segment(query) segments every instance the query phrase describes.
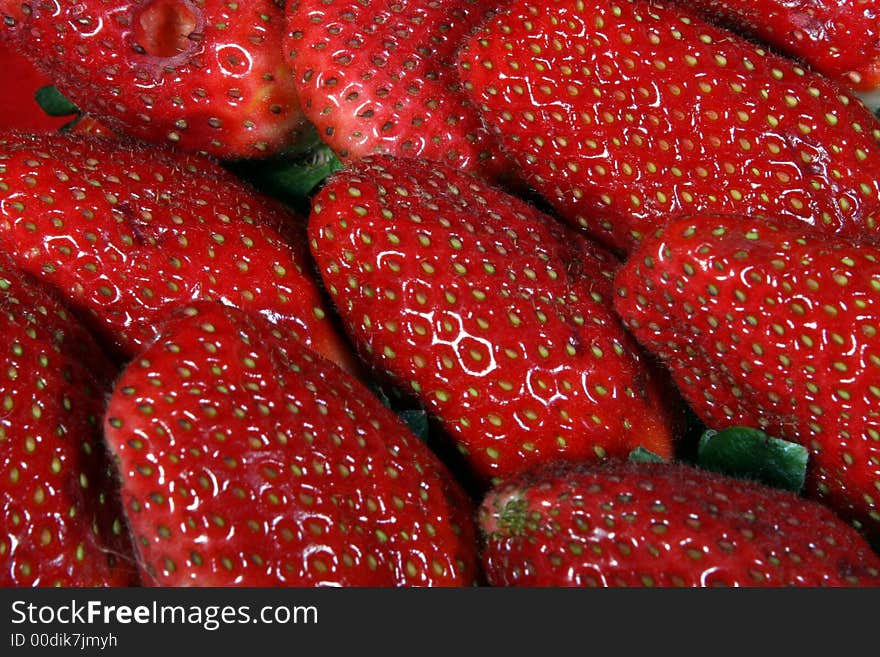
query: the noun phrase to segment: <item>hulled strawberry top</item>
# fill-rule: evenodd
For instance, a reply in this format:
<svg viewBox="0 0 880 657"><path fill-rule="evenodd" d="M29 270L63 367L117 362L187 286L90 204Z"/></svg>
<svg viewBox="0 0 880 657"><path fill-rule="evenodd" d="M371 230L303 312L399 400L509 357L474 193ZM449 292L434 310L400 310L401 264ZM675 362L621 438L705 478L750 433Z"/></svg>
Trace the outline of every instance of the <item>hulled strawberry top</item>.
<svg viewBox="0 0 880 657"><path fill-rule="evenodd" d="M223 0L146 0L119 3L106 0L31 1L3 0L0 5L9 39L55 81L56 86L78 106L124 132L151 142L167 142L185 150L202 151L227 159L259 157L276 152L297 141L304 125L291 75L282 55L283 11L273 0L252 0L240 3Z"/></svg>

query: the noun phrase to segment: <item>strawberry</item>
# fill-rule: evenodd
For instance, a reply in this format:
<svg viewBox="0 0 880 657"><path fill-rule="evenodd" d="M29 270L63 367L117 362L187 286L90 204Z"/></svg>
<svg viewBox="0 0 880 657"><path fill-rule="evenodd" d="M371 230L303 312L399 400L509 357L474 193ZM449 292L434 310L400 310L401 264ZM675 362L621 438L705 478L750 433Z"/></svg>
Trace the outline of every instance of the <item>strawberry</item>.
<svg viewBox="0 0 880 657"><path fill-rule="evenodd" d="M34 99L36 91L46 85L51 84L51 80L36 69L31 61L15 51L9 43L0 36L0 59L3 63L3 68L0 72L0 130L13 128L37 131L45 130L49 131L58 129L66 123L67 119L59 117L52 117L41 111Z"/></svg>
<svg viewBox="0 0 880 657"><path fill-rule="evenodd" d="M132 551L119 503L118 486L103 445L100 422L114 370L89 334L59 302L31 278L17 271L6 256L0 253L0 332L2 336L0 393L3 409L0 427L0 586L42 587L47 586L123 586L135 583Z"/></svg>
<svg viewBox="0 0 880 657"><path fill-rule="evenodd" d="M296 0L288 10L285 49L294 72L303 109L323 139L344 162L377 153L426 158L493 177L503 172L504 160L473 106L462 92L455 67L455 51L474 26L492 14L493 5L474 0L454 0L441 3L412 0L366 3L355 0Z"/></svg>
<svg viewBox="0 0 880 657"><path fill-rule="evenodd" d="M615 307L633 334L669 367L684 398L709 427L718 429L737 425L759 427L771 435L804 445L811 452L806 492L857 523L869 534L880 536L880 308L880 247L815 233L801 222L752 218L697 216L671 222L660 235L644 242L618 274Z"/></svg>
<svg viewBox="0 0 880 657"><path fill-rule="evenodd" d="M640 444L664 456L672 452L671 420L649 368L612 311L609 280L618 264L613 257L536 209L459 171L430 161L377 156L364 159L333 176L315 197L308 227L312 250L320 272L346 328L362 356L383 379L414 395L464 455L468 471L483 481L503 477L548 459L591 460L628 453Z"/></svg>
<svg viewBox="0 0 880 657"><path fill-rule="evenodd" d="M641 239L673 216L703 212L793 216L836 233L851 235L879 231L880 160L878 122L863 105L827 79L752 44L730 32L708 24L680 8L642 0L603 1L553 0L539 5L532 0L513 0L509 8L474 34L460 54L460 70L468 90L505 147L521 167L525 178L550 202L559 215L619 251L629 253Z"/></svg>
<svg viewBox="0 0 880 657"><path fill-rule="evenodd" d="M171 143L182 150L206 152L223 159L256 158L277 152L298 141L304 128L304 118L298 106L295 87L282 52L283 10L274 0L251 0L243 4L221 0L155 0L120 2L101 0L0 0L0 15L4 18L8 38L79 107L115 129L147 141Z"/></svg>
<svg viewBox="0 0 880 657"><path fill-rule="evenodd" d="M855 0L843 2L839 0L812 0L808 2L792 2L788 0L689 0L685 5L700 12L707 20L734 28L800 60L825 75L865 96L875 96L880 84L880 14L876 0Z"/></svg>
<svg viewBox="0 0 880 657"><path fill-rule="evenodd" d="M469 585L477 575L472 504L436 456L360 383L329 362L301 347L291 335L265 318L211 302L201 302L176 312L164 327L159 338L126 368L109 402L104 429L122 474L124 503L137 542L145 584L170 586Z"/></svg>
<svg viewBox="0 0 880 657"><path fill-rule="evenodd" d="M692 587L725 586L880 586L880 560L862 537L825 507L782 490L675 463L631 463L620 460L597 468L580 466L545 468L506 482L485 496L478 519L484 538L483 561L488 582L493 586Z"/></svg>
<svg viewBox="0 0 880 657"><path fill-rule="evenodd" d="M166 149L80 135L29 135L11 132L0 135L0 246L13 254L17 265L57 289L121 357L129 358L156 335L156 323L174 306L198 298L211 298L269 315L297 332L309 346L350 367L348 349L330 323L319 288L309 266L303 221L269 198L261 196L207 158Z"/></svg>
<svg viewBox="0 0 880 657"><path fill-rule="evenodd" d="M95 137L109 139L116 139L123 138L125 136L112 129L104 122L91 114L82 113L77 116L68 125L66 130L75 134L87 134Z"/></svg>

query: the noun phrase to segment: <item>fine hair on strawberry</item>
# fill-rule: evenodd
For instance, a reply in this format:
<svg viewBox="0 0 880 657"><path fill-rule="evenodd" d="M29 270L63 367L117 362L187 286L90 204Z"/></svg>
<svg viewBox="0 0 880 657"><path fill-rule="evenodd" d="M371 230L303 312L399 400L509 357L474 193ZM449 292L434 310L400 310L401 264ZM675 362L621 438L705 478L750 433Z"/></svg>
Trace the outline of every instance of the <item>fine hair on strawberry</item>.
<svg viewBox="0 0 880 657"><path fill-rule="evenodd" d="M157 586L469 586L478 580L473 504L443 464L370 390L336 365L302 346L290 332L261 315L204 300L178 309L161 325L158 337L129 364L117 382L104 417L104 432L119 469L124 506L137 546L144 584Z"/></svg>
<svg viewBox="0 0 880 657"><path fill-rule="evenodd" d="M796 218L831 233L856 236L880 229L880 150L876 118L850 92L806 67L701 19L683 6L644 0L547 0L512 0L507 9L476 31L459 54L459 69L467 92L526 179L551 204L558 215L621 253L628 253L672 217L704 212L755 214Z"/></svg>
<svg viewBox="0 0 880 657"><path fill-rule="evenodd" d="M415 397L455 446L471 472L484 483L550 459L596 460L623 455L640 445L669 457L675 449L674 413L662 391L664 375L652 369L611 308L611 281L620 261L589 239L522 201L470 175L428 160L376 156L364 158L333 176L315 197L309 220L310 245L325 286L358 352L380 379Z"/></svg>
<svg viewBox="0 0 880 657"><path fill-rule="evenodd" d="M718 430L734 426L757 427L776 437L803 444L810 452L806 491L875 538L880 537L880 509L877 492L880 482L880 393L880 247L872 241L829 236L793 219L699 215L673 221L640 247L616 274L615 308L635 337L666 364L684 398L708 427Z"/></svg>
<svg viewBox="0 0 880 657"><path fill-rule="evenodd" d="M288 326L310 347L352 370L356 368L348 346L335 329L304 240L304 219L275 200L256 191L210 158L123 139L109 140L85 134L33 134L7 130L0 134L0 246L10 253L17 265L54 288L121 361L130 358L155 337L158 322L174 307L198 298L208 298L265 314Z"/></svg>
<svg viewBox="0 0 880 657"><path fill-rule="evenodd" d="M823 505L784 490L703 470L681 463L637 463L618 460L599 465L549 464L503 482L486 494L479 512L484 569L490 586L639 587L880 587L880 558L860 534Z"/></svg>

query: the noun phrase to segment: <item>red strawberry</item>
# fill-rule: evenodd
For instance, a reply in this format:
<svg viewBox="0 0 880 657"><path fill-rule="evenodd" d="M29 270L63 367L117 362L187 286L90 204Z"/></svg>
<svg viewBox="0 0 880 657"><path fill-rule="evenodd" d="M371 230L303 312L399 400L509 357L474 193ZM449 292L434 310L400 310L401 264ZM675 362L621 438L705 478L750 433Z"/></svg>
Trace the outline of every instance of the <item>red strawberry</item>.
<svg viewBox="0 0 880 657"><path fill-rule="evenodd" d="M326 316L323 299L309 265L303 222L276 203L258 194L207 158L80 135L30 135L3 132L0 141L0 246L14 254L16 264L55 287L123 357L129 357L156 335L156 322L166 315L170 307L198 298L211 298L266 314L297 332L308 345L338 361L348 365L349 353Z"/></svg>
<svg viewBox="0 0 880 657"><path fill-rule="evenodd" d="M370 392L335 366L298 345L289 334L261 317L204 301L174 315L156 342L134 360L124 373L110 401L105 422L106 437L121 466L125 506L140 552L146 583L165 586L458 585L471 585L477 575L472 505L438 459Z"/></svg>
<svg viewBox="0 0 880 657"><path fill-rule="evenodd" d="M818 71L859 92L870 94L877 91L880 83L880 5L874 0L815 0L795 2L788 0L688 0L687 6L700 12L709 20L729 25L803 61Z"/></svg>
<svg viewBox="0 0 880 657"><path fill-rule="evenodd" d="M738 425L760 427L770 434L803 444L811 452L807 488L810 494L825 501L843 516L854 520L872 534L880 535L880 273L880 248L817 234L801 223L727 217L698 216L670 223L660 236L645 242L618 274L615 306L635 336L668 365L685 399L712 429Z"/></svg>
<svg viewBox="0 0 880 657"><path fill-rule="evenodd" d="M114 370L84 328L51 296L30 278L16 271L4 254L0 256L0 329L2 336L0 395L3 410L0 416L0 572L0 586L123 586L134 583L133 554L119 504L118 486L104 448L99 424Z"/></svg>
<svg viewBox="0 0 880 657"><path fill-rule="evenodd" d="M443 426L480 480L506 476L536 463L554 459L589 460L627 454L639 444L666 456L672 451L670 422L647 366L612 310L608 278L619 263L586 240L528 205L465 174L430 161L369 157L332 177L315 198L309 224L312 250L324 282L361 354L379 373L413 394Z"/></svg>
<svg viewBox="0 0 880 657"><path fill-rule="evenodd" d="M0 14L5 20L8 37L80 108L106 122L110 127L151 142L167 142L189 151L204 151L221 158L260 157L281 150L298 139L304 125L293 80L282 53L283 11L274 0L251 0L243 4L221 0L155 0L119 2L104 0L0 0Z"/></svg>
<svg viewBox="0 0 880 657"><path fill-rule="evenodd" d="M737 213L796 217L835 232L852 235L880 230L880 156L878 123L866 108L830 81L676 8L641 0L605 2L514 0L509 8L472 37L461 56L461 72L475 102L534 187L570 222L584 227L614 248L628 251L670 217L699 212Z"/></svg>
<svg viewBox="0 0 880 657"><path fill-rule="evenodd" d="M125 136L112 129L104 122L89 114L80 114L72 122L69 126L68 131L76 134L87 134L96 137L108 139L124 139Z"/></svg>
<svg viewBox="0 0 880 657"><path fill-rule="evenodd" d="M722 586L880 586L880 559L861 536L823 506L782 490L678 464L616 462L593 468L579 467L544 469L507 482L487 495L480 510L480 525L485 537L483 559L488 582L494 586L693 587Z"/></svg>
<svg viewBox="0 0 880 657"><path fill-rule="evenodd" d="M0 61L4 62L0 75L0 129L16 128L23 130L56 130L65 124L70 119L62 117L51 117L41 110L34 98L35 92L45 85L51 84L51 80L38 71L29 60L15 51L9 43L0 36Z"/></svg>
<svg viewBox="0 0 880 657"><path fill-rule="evenodd" d="M377 153L426 158L493 176L501 173L503 162L495 143L482 124L478 114L462 92L455 67L455 51L474 26L492 14L491 6L476 0L456 0L440 3L411 0L366 3L355 0L296 0L288 10L285 46L296 78L303 110L328 145L345 161Z"/></svg>

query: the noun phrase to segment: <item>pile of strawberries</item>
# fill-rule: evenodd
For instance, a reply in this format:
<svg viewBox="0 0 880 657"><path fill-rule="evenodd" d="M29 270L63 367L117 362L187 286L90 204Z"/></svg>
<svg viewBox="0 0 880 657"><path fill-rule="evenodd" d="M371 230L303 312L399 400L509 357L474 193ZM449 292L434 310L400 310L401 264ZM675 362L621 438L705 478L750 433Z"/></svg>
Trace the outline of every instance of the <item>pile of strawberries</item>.
<svg viewBox="0 0 880 657"><path fill-rule="evenodd" d="M0 586L817 586L880 586L880 124L872 111L880 81L880 2L866 1L433 0L139 0L0 0L1 45L53 85L76 112L66 127L9 119L0 140ZM697 463L694 426L708 434L742 426L768 444L795 444L806 460L803 489L785 490ZM310 180L318 154L331 163L299 196L283 194L284 182ZM764 446L734 435L733 448L759 459Z"/></svg>

